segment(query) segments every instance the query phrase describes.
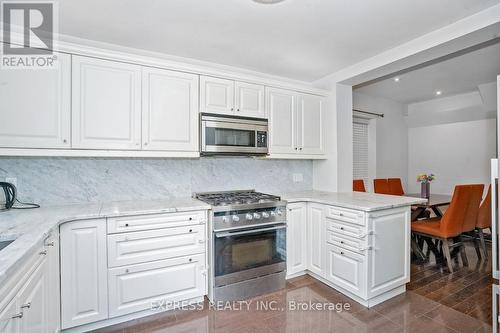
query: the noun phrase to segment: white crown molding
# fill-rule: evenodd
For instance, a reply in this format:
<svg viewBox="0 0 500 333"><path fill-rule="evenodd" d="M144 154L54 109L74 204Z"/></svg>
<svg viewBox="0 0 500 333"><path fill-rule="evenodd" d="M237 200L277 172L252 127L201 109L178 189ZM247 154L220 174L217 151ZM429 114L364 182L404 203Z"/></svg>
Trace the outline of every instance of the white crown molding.
<svg viewBox="0 0 500 333"><path fill-rule="evenodd" d="M56 51L66 53L142 65L197 74L224 78L269 86L279 88L286 89L323 96L327 96L331 93L327 90L315 87L309 82L294 80L289 78L271 75L259 72L231 66L171 55L96 41L60 34L56 34L55 39ZM22 44L23 40L22 33L11 33L12 38L11 43ZM3 42L3 36L0 36L0 41Z"/></svg>

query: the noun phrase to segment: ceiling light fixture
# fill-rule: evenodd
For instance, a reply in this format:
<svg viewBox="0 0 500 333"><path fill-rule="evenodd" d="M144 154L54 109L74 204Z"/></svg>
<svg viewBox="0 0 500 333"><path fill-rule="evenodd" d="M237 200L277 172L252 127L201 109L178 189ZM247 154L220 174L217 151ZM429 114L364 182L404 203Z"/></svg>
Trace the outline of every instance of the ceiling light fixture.
<svg viewBox="0 0 500 333"><path fill-rule="evenodd" d="M399 77L395 77L394 80L395 82L399 82L400 80L400 78Z"/></svg>
<svg viewBox="0 0 500 333"><path fill-rule="evenodd" d="M283 1L285 0L252 0L255 2L262 4L273 4L278 3Z"/></svg>
<svg viewBox="0 0 500 333"><path fill-rule="evenodd" d="M438 96L442 94L442 91L439 90L434 93Z"/></svg>

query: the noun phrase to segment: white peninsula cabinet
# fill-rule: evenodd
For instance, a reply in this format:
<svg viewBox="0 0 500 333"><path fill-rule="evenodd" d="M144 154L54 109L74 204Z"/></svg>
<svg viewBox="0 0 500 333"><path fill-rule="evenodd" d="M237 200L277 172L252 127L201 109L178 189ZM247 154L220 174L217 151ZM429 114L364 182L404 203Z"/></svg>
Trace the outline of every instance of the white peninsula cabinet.
<svg viewBox="0 0 500 333"><path fill-rule="evenodd" d="M405 284L410 280L410 206L372 211L365 211L350 209L314 202L297 202L288 204L287 255L287 278L307 273L345 294L356 301L368 307L373 306L405 291Z"/></svg>
<svg viewBox="0 0 500 333"><path fill-rule="evenodd" d="M205 76L201 76L200 81L200 112L249 117L258 118L267 118L264 100L264 86L262 85L248 83L219 78Z"/></svg>
<svg viewBox="0 0 500 333"><path fill-rule="evenodd" d="M266 88L266 97L267 109L269 113L269 150L271 157L280 158L302 158L319 159L324 158L325 150L325 135L324 128L325 124L324 117L325 119L324 101L322 97L308 94L303 94L288 90L272 88Z"/></svg>
<svg viewBox="0 0 500 333"><path fill-rule="evenodd" d="M71 118L71 56L67 54L57 53L57 67L53 69L24 70L14 69L1 69L0 74L0 148L38 148L59 149L70 148Z"/></svg>
<svg viewBox="0 0 500 333"><path fill-rule="evenodd" d="M87 331L152 314L156 311L170 310L173 306L168 306L168 302L186 302L186 304L202 301L207 292L206 224L207 218L207 211L189 211L183 212L113 217L69 222L61 225L61 285L62 329L75 329L79 331ZM167 306L158 310L153 310L154 304Z"/></svg>

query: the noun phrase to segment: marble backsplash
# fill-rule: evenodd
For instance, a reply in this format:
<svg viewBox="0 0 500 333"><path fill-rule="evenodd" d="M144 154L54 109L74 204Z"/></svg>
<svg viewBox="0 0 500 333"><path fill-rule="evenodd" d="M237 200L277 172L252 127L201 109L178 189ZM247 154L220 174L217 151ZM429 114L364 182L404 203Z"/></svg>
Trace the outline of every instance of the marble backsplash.
<svg viewBox="0 0 500 333"><path fill-rule="evenodd" d="M265 160L249 158L211 158L189 159L143 159L87 158L0 158L0 182L7 177L17 177L18 200L49 204L79 203L109 201L158 199L189 196L194 192L242 189L255 189L259 191L277 194L287 192L312 189L312 160ZM293 182L293 174L302 174L303 178L302 182Z"/></svg>

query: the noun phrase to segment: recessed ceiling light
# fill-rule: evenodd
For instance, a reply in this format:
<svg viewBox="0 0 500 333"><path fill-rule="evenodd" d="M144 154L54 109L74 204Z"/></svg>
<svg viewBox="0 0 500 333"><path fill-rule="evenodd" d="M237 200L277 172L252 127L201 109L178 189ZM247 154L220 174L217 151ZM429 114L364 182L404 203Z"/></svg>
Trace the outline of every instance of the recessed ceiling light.
<svg viewBox="0 0 500 333"><path fill-rule="evenodd" d="M400 80L400 78L399 77L395 77L394 80L395 82L399 82Z"/></svg>
<svg viewBox="0 0 500 333"><path fill-rule="evenodd" d="M442 91L439 90L435 92L436 96L437 94L438 96L442 94Z"/></svg>
<svg viewBox="0 0 500 333"><path fill-rule="evenodd" d="M273 4L278 3L283 1L285 0L252 0L255 2L262 4Z"/></svg>

